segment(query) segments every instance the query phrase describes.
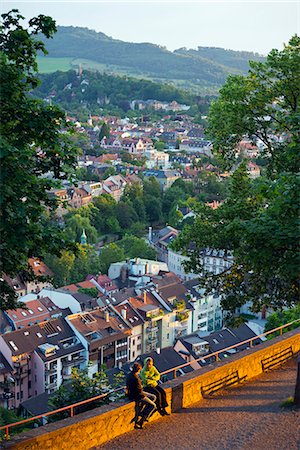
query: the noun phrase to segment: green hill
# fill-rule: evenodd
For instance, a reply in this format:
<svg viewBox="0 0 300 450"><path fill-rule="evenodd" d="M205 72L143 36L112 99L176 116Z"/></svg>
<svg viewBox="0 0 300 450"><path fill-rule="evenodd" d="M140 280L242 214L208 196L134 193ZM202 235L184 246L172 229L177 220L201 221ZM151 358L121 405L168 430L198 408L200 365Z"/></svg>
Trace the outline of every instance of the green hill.
<svg viewBox="0 0 300 450"><path fill-rule="evenodd" d="M224 82L229 73L243 73L247 71L248 59L257 59L257 55L243 52L236 52L220 49L223 53L222 57L213 49L204 48L205 51L180 49L173 52L169 51L163 47L149 43L133 43L125 42L111 38L102 33L98 33L87 28L59 26L54 38L46 41L46 47L50 54L46 57L39 57L40 72L49 72L57 70L66 70L80 65L84 68L110 73L128 75L138 78L144 78L160 82L171 82L182 88L187 88L199 93L215 93Z"/></svg>

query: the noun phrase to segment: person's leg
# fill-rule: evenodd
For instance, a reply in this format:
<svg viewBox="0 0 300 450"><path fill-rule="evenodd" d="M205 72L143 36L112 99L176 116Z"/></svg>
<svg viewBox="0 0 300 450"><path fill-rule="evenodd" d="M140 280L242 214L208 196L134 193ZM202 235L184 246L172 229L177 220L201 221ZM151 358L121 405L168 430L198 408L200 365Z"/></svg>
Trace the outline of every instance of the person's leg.
<svg viewBox="0 0 300 450"><path fill-rule="evenodd" d="M160 392L155 388L157 387L147 386L145 389L145 390L147 393L147 395L149 395L148 393L155 395L156 399L156 406L158 410L159 411L160 411L162 406L161 403L161 396Z"/></svg>
<svg viewBox="0 0 300 450"><path fill-rule="evenodd" d="M155 394L149 392L145 390L143 392L146 397L143 398L143 401L146 402L150 404L156 408L156 404L157 398Z"/></svg>
<svg viewBox="0 0 300 450"><path fill-rule="evenodd" d="M156 388L156 390L160 393L161 403L161 407L164 408L168 406L168 403L166 397L166 393L164 389L160 386L158 385Z"/></svg>

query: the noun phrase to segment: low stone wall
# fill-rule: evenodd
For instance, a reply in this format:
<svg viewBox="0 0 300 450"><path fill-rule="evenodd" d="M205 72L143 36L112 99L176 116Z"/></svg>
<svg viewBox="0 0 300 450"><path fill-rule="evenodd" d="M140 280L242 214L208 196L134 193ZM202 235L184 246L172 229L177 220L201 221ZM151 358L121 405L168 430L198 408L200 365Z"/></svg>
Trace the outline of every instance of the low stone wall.
<svg viewBox="0 0 300 450"><path fill-rule="evenodd" d="M300 330L297 329L251 349L236 354L227 359L196 371L167 383L164 386L166 390L169 404L173 412L183 407L187 407L200 400L212 389L218 389L223 385L236 384L260 375L264 370L263 363L269 364L271 360L282 362L293 353L295 355L300 352ZM120 402L101 407L85 413L23 433L15 437L10 441L3 444L4 448L23 450L67 450L71 449L82 450L89 450L133 429L133 425L130 421L134 415L134 403ZM155 421L161 416L156 412L150 420Z"/></svg>

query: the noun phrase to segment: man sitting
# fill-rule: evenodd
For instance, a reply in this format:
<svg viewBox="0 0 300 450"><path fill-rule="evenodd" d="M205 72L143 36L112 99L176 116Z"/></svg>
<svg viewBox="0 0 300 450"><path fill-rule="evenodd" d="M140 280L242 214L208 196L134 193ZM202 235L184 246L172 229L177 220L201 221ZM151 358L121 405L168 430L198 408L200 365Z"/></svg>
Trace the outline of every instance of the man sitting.
<svg viewBox="0 0 300 450"><path fill-rule="evenodd" d="M126 380L127 392L129 399L135 401L135 408L136 412L135 416L133 420L135 423L135 428L143 428L143 425L156 410L156 396L152 394L144 392L142 386L141 380L138 375L143 367L138 363L136 361L133 365L132 370L128 375Z"/></svg>

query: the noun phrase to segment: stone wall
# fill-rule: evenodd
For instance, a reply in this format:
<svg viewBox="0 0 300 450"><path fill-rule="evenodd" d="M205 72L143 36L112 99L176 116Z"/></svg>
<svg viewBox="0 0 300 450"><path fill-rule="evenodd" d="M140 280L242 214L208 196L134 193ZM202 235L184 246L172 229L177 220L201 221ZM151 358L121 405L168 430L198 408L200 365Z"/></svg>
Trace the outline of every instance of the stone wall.
<svg viewBox="0 0 300 450"><path fill-rule="evenodd" d="M300 330L296 329L279 337L253 348L234 355L229 358L176 379L164 385L170 407L173 412L183 407L187 407L203 398L211 388L219 389L222 385L235 384L248 380L262 373L264 368L262 362L269 363L273 361L284 362L284 359L300 352ZM20 434L10 441L3 444L4 448L23 450L67 450L71 449L82 450L89 450L133 429L133 425L130 421L134 415L134 403L120 402L109 405L106 405L88 412ZM156 421L160 416L156 412L150 420Z"/></svg>

